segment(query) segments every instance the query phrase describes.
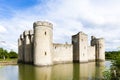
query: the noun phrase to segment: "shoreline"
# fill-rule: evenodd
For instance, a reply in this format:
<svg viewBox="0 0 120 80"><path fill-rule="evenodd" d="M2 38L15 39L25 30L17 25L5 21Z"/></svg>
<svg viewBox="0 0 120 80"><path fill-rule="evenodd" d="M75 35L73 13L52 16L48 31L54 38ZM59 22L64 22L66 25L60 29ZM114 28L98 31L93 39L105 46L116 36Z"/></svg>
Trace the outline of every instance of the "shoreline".
<svg viewBox="0 0 120 80"><path fill-rule="evenodd" d="M4 60L0 61L0 66L9 65L17 65L17 60Z"/></svg>

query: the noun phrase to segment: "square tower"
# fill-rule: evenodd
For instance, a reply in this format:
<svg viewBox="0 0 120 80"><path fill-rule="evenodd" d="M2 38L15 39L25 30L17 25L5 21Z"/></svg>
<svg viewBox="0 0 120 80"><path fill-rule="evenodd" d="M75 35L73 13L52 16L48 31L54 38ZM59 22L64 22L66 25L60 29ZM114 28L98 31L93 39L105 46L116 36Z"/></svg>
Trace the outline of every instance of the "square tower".
<svg viewBox="0 0 120 80"><path fill-rule="evenodd" d="M105 43L104 38L97 38L93 36L91 36L91 46L95 46L95 55L96 61L105 61Z"/></svg>
<svg viewBox="0 0 120 80"><path fill-rule="evenodd" d="M73 62L88 62L88 56L87 52L88 42L88 38L87 34L83 33L84 32L80 32L77 34L72 36L73 52Z"/></svg>

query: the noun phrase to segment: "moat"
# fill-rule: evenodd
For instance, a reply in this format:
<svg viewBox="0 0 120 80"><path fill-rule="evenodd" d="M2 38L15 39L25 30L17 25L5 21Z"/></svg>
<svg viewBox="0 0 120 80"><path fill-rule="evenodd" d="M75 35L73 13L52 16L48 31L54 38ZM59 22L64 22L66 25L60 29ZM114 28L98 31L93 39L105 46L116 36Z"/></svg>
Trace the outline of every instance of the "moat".
<svg viewBox="0 0 120 80"><path fill-rule="evenodd" d="M38 67L31 65L26 65L22 64L16 65L0 66L0 80L97 80L102 79L103 75L103 70L104 72L105 68L109 68L111 63L110 61L107 61L98 63L93 62L80 64L76 63L72 64L60 64L47 67Z"/></svg>

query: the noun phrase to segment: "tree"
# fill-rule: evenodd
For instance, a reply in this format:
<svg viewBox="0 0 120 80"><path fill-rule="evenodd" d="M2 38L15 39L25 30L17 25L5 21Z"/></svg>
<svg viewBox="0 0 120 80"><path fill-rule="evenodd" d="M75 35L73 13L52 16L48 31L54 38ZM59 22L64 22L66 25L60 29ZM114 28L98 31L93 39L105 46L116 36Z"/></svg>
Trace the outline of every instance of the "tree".
<svg viewBox="0 0 120 80"><path fill-rule="evenodd" d="M0 48L0 58L5 59L9 57L8 54L7 50L5 50L2 48Z"/></svg>
<svg viewBox="0 0 120 80"><path fill-rule="evenodd" d="M17 58L18 56L18 54L12 50L9 52L6 50L2 48L0 48L0 57L1 59L12 58Z"/></svg>
<svg viewBox="0 0 120 80"><path fill-rule="evenodd" d="M10 51L9 54L9 58L18 58L18 54L16 52L12 51Z"/></svg>

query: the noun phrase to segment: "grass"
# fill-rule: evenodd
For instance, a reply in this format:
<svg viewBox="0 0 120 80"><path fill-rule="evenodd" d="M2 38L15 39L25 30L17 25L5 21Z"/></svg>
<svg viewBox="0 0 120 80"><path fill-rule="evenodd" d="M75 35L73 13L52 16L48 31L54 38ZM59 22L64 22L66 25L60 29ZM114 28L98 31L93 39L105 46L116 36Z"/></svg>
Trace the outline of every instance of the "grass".
<svg viewBox="0 0 120 80"><path fill-rule="evenodd" d="M0 59L0 63L2 61L17 61L17 58L12 58L14 59L6 58L8 59L3 60L5 59Z"/></svg>
<svg viewBox="0 0 120 80"><path fill-rule="evenodd" d="M0 64L6 64L4 65L11 64L17 64L17 60L19 59L16 58L14 59L7 59L3 60L5 59L0 59Z"/></svg>

